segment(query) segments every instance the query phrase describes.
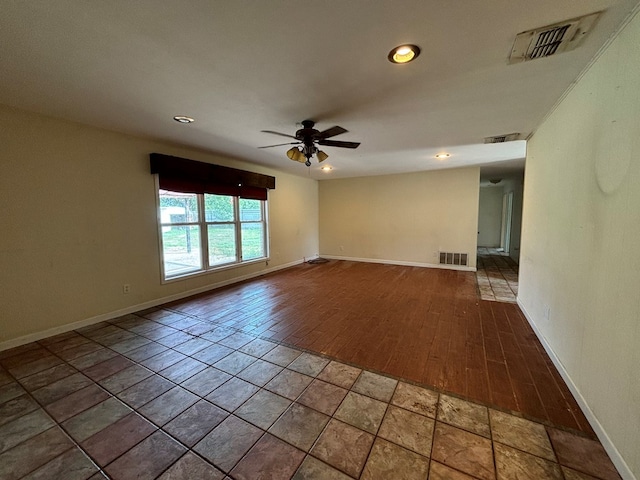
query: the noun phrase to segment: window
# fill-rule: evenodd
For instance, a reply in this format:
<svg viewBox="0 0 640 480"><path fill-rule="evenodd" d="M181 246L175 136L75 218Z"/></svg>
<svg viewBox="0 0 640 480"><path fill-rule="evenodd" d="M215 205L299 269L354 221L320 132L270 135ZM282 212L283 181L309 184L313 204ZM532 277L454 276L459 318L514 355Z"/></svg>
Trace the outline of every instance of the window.
<svg viewBox="0 0 640 480"><path fill-rule="evenodd" d="M165 280L176 278L267 258L267 226L265 210L266 201L249 199L226 195L185 193L159 189L160 239L161 237L163 274Z"/></svg>
<svg viewBox="0 0 640 480"><path fill-rule="evenodd" d="M150 172L157 177L161 260L163 280L168 280L262 260L268 258L268 230L266 210L267 191L275 188L275 177L258 173L151 152L150 157Z"/></svg>

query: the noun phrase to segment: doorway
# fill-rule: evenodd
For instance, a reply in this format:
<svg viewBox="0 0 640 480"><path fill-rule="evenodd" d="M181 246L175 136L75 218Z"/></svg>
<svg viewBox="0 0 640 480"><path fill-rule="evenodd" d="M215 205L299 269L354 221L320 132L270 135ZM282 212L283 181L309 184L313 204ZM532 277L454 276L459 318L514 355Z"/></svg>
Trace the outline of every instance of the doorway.
<svg viewBox="0 0 640 480"><path fill-rule="evenodd" d="M520 239L520 233L522 214L523 174L514 175L508 178L493 178L483 181L481 176L479 203L477 265L476 277L478 292L481 299L486 300L515 303L518 291L518 270Z"/></svg>
<svg viewBox="0 0 640 480"><path fill-rule="evenodd" d="M501 239L500 247L503 252L510 255L511 245L511 241L513 213L513 191L504 194L502 204Z"/></svg>

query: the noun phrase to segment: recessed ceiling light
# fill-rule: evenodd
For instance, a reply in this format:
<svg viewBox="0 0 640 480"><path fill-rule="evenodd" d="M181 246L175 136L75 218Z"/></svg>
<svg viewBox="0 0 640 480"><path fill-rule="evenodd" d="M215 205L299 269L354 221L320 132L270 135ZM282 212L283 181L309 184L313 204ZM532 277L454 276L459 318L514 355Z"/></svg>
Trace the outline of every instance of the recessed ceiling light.
<svg viewBox="0 0 640 480"><path fill-rule="evenodd" d="M174 120L180 123L186 124L193 123L195 120L193 118L186 116L182 116L178 115L173 117Z"/></svg>
<svg viewBox="0 0 640 480"><path fill-rule="evenodd" d="M321 169L321 170L326 171L331 171L332 169L332 167L330 166L323 166Z"/></svg>
<svg viewBox="0 0 640 480"><path fill-rule="evenodd" d="M406 44L405 45L401 45L391 50L391 51L388 55L388 60L393 63L400 64L404 64L410 62L414 60L418 57L420 53L420 49L417 45Z"/></svg>
<svg viewBox="0 0 640 480"><path fill-rule="evenodd" d="M450 157L450 154L446 153L442 153L435 155L435 158L440 159L444 159Z"/></svg>

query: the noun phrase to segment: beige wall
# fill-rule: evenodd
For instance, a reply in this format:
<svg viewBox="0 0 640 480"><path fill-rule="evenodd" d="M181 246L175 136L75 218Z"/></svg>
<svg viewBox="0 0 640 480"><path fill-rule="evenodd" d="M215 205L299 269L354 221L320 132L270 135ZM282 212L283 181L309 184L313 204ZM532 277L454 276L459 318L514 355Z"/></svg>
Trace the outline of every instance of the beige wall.
<svg viewBox="0 0 640 480"><path fill-rule="evenodd" d="M598 433L626 478L640 478L640 132L640 15L636 15L537 130L529 143L526 170L519 295L520 303L551 350L595 424Z"/></svg>
<svg viewBox="0 0 640 480"><path fill-rule="evenodd" d="M478 233L478 246L485 247L499 247L501 242L502 207L503 203L503 189L500 187L480 187L479 200Z"/></svg>
<svg viewBox="0 0 640 480"><path fill-rule="evenodd" d="M368 260L404 262L422 264L438 264L437 252L442 251L468 253L470 257L470 266L475 267L479 186L479 168L471 168L320 181L319 190L320 218L320 255L363 259Z"/></svg>
<svg viewBox="0 0 640 480"><path fill-rule="evenodd" d="M0 291L2 311L0 315L0 346L10 340L144 304L289 264L318 253L318 203L317 182L209 154L133 137L6 108L0 106ZM270 264L261 263L162 285L160 279L155 183L149 171L149 156L152 151L246 169L276 176L276 189L269 192L270 241L272 256ZM131 294L123 295L122 286L125 282L131 285Z"/></svg>

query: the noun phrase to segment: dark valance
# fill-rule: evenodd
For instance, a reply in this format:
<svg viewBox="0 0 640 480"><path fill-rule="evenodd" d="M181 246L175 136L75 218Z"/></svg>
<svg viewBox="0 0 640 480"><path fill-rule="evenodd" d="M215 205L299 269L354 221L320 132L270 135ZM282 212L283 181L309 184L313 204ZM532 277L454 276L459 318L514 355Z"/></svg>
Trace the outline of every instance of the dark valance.
<svg viewBox="0 0 640 480"><path fill-rule="evenodd" d="M235 196L250 199L267 200L267 189L275 189L275 177L222 166L156 153L151 153L150 158L151 174L159 174L159 184L161 189L186 193L204 193Z"/></svg>

